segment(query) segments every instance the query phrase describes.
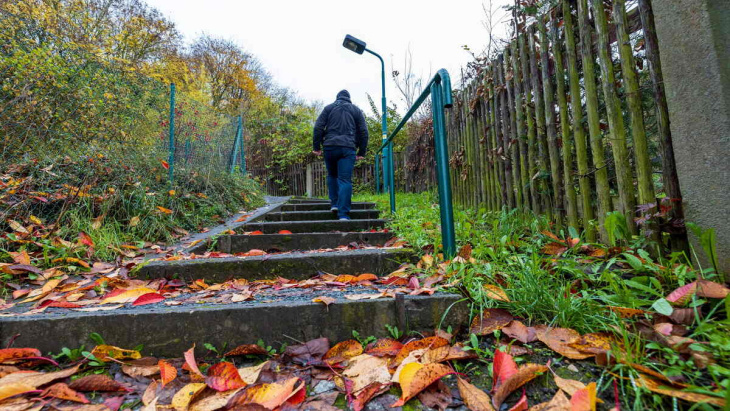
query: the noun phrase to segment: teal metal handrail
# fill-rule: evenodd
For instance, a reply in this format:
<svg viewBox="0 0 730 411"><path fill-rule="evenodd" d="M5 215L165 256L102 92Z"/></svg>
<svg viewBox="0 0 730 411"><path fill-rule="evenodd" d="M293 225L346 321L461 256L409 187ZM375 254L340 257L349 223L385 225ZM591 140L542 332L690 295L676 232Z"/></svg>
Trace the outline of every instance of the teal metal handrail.
<svg viewBox="0 0 730 411"><path fill-rule="evenodd" d="M435 145L435 154L441 225L442 241L445 257L450 258L456 254L455 233L451 185L449 172L448 149L444 109L452 107L453 103L450 77L447 70L441 68L429 82L420 95L397 126L383 142L380 148L376 151L376 155L388 146L397 134L418 109L429 95L431 96L433 125ZM391 213L395 213L396 207L394 180L394 173L392 172L387 175L390 200Z"/></svg>

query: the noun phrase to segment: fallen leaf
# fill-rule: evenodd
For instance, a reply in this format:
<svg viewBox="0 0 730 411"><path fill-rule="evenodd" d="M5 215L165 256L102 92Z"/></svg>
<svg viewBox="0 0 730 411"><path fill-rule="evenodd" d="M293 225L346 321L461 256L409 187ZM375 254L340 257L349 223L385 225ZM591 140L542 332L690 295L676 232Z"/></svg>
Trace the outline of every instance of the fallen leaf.
<svg viewBox="0 0 730 411"><path fill-rule="evenodd" d="M73 381L69 385L69 387L77 391L86 392L91 392L95 391L104 392L125 392L132 391L129 388L106 375L100 374L93 374L81 377Z"/></svg>
<svg viewBox="0 0 730 411"><path fill-rule="evenodd" d="M542 254L558 256L568 250L567 246L561 243L556 242L552 242L545 245L541 250Z"/></svg>
<svg viewBox="0 0 730 411"><path fill-rule="evenodd" d="M460 346L456 345L454 346L443 346L430 349L422 356L420 362L424 364L428 363L443 362L457 360L462 360L476 358L477 356L474 351L466 351Z"/></svg>
<svg viewBox="0 0 730 411"><path fill-rule="evenodd" d="M77 365L76 366L63 370L46 373L29 371L31 372L20 372L12 373L0 378L0 387L7 385L18 383L31 386L34 389L47 384L56 380L63 379L75 374L81 366Z"/></svg>
<svg viewBox="0 0 730 411"><path fill-rule="evenodd" d="M575 342L567 344L571 347L583 353L596 355L603 354L611 350L611 342L615 341L615 340L612 334L605 332L597 332L583 335Z"/></svg>
<svg viewBox="0 0 730 411"><path fill-rule="evenodd" d="M158 293L152 292L153 293L148 293L141 295L133 302L132 306L138 306L157 303L165 300L165 297Z"/></svg>
<svg viewBox="0 0 730 411"><path fill-rule="evenodd" d="M59 399L64 400L81 403L89 403L89 401L83 394L79 393L72 389L65 383L56 383L45 389L40 395L40 397L51 397Z"/></svg>
<svg viewBox="0 0 730 411"><path fill-rule="evenodd" d="M320 362L322 358L329 349L329 340L326 338L321 338L312 340L300 345L294 345L287 347L282 356L285 361L291 361L303 365Z"/></svg>
<svg viewBox="0 0 730 411"><path fill-rule="evenodd" d="M327 351L323 358L326 363L333 365L340 363L358 355L362 354L363 350L362 346L357 340L346 340L335 345Z"/></svg>
<svg viewBox="0 0 730 411"><path fill-rule="evenodd" d="M142 396L142 403L146 406L152 403L157 400L157 392L159 384L154 380L152 380L145 390Z"/></svg>
<svg viewBox="0 0 730 411"><path fill-rule="evenodd" d="M161 386L163 387L173 381L177 376L177 369L166 361L164 360L159 360L158 365L160 371L161 381Z"/></svg>
<svg viewBox="0 0 730 411"><path fill-rule="evenodd" d="M505 379L503 383L496 390L492 398L493 406L499 410L503 402L509 395L511 393L528 382L535 378L540 374L548 370L548 367L544 365L534 364L525 364L518 369L516 373Z"/></svg>
<svg viewBox="0 0 730 411"><path fill-rule="evenodd" d="M232 363L226 362L222 362L215 364L208 369L207 376L205 379L206 384L211 388L217 391L226 391L239 388L246 386L246 383L241 378L237 369Z"/></svg>
<svg viewBox="0 0 730 411"><path fill-rule="evenodd" d="M491 403L491 400L487 393L470 383L460 377L457 377L457 386L462 399L465 405L472 411L494 411L494 408Z"/></svg>
<svg viewBox="0 0 730 411"><path fill-rule="evenodd" d="M667 296L665 299L674 305L681 306L687 303L695 293L697 288L697 282L692 282L676 289Z"/></svg>
<svg viewBox="0 0 730 411"><path fill-rule="evenodd" d="M4 399L30 391L35 391L36 387L26 384L19 382L1 385L0 386L0 400L4 400Z"/></svg>
<svg viewBox="0 0 730 411"><path fill-rule="evenodd" d="M138 216L133 216L128 223L129 227L136 227L140 222L140 217Z"/></svg>
<svg viewBox="0 0 730 411"><path fill-rule="evenodd" d="M136 288L125 290L117 294L103 299L102 303L106 304L117 303L126 303L133 302L141 296L151 293L156 293L156 291L152 289L145 287Z"/></svg>
<svg viewBox="0 0 730 411"><path fill-rule="evenodd" d="M244 344L246 345L241 345L231 350L224 354L225 357L247 355L268 355L268 351L264 348L256 344Z"/></svg>
<svg viewBox="0 0 730 411"><path fill-rule="evenodd" d="M700 297L718 299L726 298L730 292L729 288L722 284L706 280L697 280L697 295Z"/></svg>
<svg viewBox="0 0 730 411"><path fill-rule="evenodd" d="M400 373L399 382L401 388L402 394L399 400L392 404L391 407L403 406L407 402L427 387L447 375L453 372L451 368L445 365L437 363L433 363L424 365L419 363L414 362L406 365Z"/></svg>
<svg viewBox="0 0 730 411"><path fill-rule="evenodd" d="M261 235L265 234L261 231L258 230L254 231L248 234L251 235Z"/></svg>
<svg viewBox="0 0 730 411"><path fill-rule="evenodd" d="M502 332L508 336L524 344L526 344L537 340L536 332L534 328L525 326L523 323L517 320L513 320L510 324L502 328Z"/></svg>
<svg viewBox="0 0 730 411"><path fill-rule="evenodd" d="M362 411L370 400L375 397L387 391L390 387L391 383L377 383L377 382L369 385L361 390L356 394L354 399L351 404L354 411Z"/></svg>
<svg viewBox="0 0 730 411"><path fill-rule="evenodd" d="M122 365L122 371L126 374L134 378L147 377L160 373L160 368L157 359L150 357L147 357L132 361Z"/></svg>
<svg viewBox="0 0 730 411"><path fill-rule="evenodd" d="M575 330L564 328L549 328L543 325L539 325L535 327L537 338L551 349L556 352L570 359L586 359L595 355L583 353L574 348L569 345L578 342L581 336Z"/></svg>
<svg viewBox="0 0 730 411"><path fill-rule="evenodd" d="M280 234L285 235L294 234L291 231L287 230L281 230L277 233Z"/></svg>
<svg viewBox="0 0 730 411"><path fill-rule="evenodd" d="M503 309L497 308L488 308L483 311L481 315L474 317L470 327L470 332L479 335L487 335L508 325L513 319L513 317L510 313Z"/></svg>
<svg viewBox="0 0 730 411"><path fill-rule="evenodd" d="M554 380L558 388L564 391L569 395L572 396L577 392L586 388L585 384L579 381L575 380L562 378L557 375L553 373Z"/></svg>
<svg viewBox="0 0 730 411"><path fill-rule="evenodd" d="M385 384L390 383L391 377L388 367L388 359L380 357L376 357L368 354L362 354L351 359L349 365L341 374L352 382L352 392L356 393L374 383Z"/></svg>
<svg viewBox="0 0 730 411"><path fill-rule="evenodd" d="M492 392L494 392L504 384L504 382L516 374L518 370L517 365L512 356L498 349L496 349L494 353L494 360L492 366L493 383Z"/></svg>
<svg viewBox="0 0 730 411"><path fill-rule="evenodd" d="M162 213L167 214L169 214L168 215L173 213L173 211L167 208L160 206L156 206L157 210Z"/></svg>
<svg viewBox="0 0 730 411"><path fill-rule="evenodd" d="M173 397L171 402L171 406L177 411L186 411L194 398L207 387L205 383L189 383L176 392Z"/></svg>
<svg viewBox="0 0 730 411"><path fill-rule="evenodd" d="M236 394L246 388L240 388L234 390L223 392L215 392L211 395L207 395L191 404L188 410L191 411L204 411L223 410L230 399ZM244 411L248 411L244 407ZM257 410L249 410L253 411Z"/></svg>
<svg viewBox="0 0 730 411"><path fill-rule="evenodd" d="M403 346L396 356L391 366L393 368L397 367L412 351L420 349L431 349L449 345L448 340L438 336L433 336L409 342Z"/></svg>
<svg viewBox="0 0 730 411"><path fill-rule="evenodd" d="M647 313L647 311L639 309L611 306L607 306L610 310L616 313L622 318L630 318Z"/></svg>
<svg viewBox="0 0 730 411"><path fill-rule="evenodd" d="M663 383L643 374L639 374L638 385L643 387L653 392L677 398L694 403L708 403L722 408L726 406L726 400L720 397L698 393L685 391L681 388L675 388L667 383Z"/></svg>
<svg viewBox="0 0 730 411"><path fill-rule="evenodd" d="M563 392L562 390L558 390L554 396L549 402L545 402L534 406L528 409L530 411L567 411L571 410L571 405L569 400Z"/></svg>
<svg viewBox="0 0 730 411"><path fill-rule="evenodd" d="M269 361L266 361L256 366L244 367L238 369L239 375L244 382L248 385L252 385L256 383L263 368L269 364Z"/></svg>
<svg viewBox="0 0 730 411"><path fill-rule="evenodd" d="M571 411L596 411L596 382L592 382L584 388L575 392L570 400L571 407Z"/></svg>
<svg viewBox="0 0 730 411"><path fill-rule="evenodd" d="M83 232L79 232L78 239L80 243L89 247L94 247L94 243L90 236L84 232L82 231Z"/></svg>
<svg viewBox="0 0 730 411"><path fill-rule="evenodd" d="M371 355L380 357L383 356L396 356L401 349L403 348L403 344L396 340L388 338L384 338L378 340L373 343L369 344L366 348L366 353Z"/></svg>
<svg viewBox="0 0 730 411"><path fill-rule="evenodd" d="M324 296L320 296L313 299L312 302L318 303L322 303L326 306L328 306L336 301L336 299L331 297Z"/></svg>
<svg viewBox="0 0 730 411"><path fill-rule="evenodd" d="M500 287L496 285L486 284L485 283L484 287L484 293L486 297L493 299L497 301L510 302L510 300L507 295L505 291Z"/></svg>
<svg viewBox="0 0 730 411"><path fill-rule="evenodd" d="M239 406L251 404L257 404L268 409L275 409L286 403L293 405L301 403L304 399L305 389L305 385L302 380L297 377L293 377L282 382L278 383L260 384L254 385L240 391L229 400L227 407L232 408Z"/></svg>
<svg viewBox="0 0 730 411"><path fill-rule="evenodd" d="M109 345L97 345L90 353L102 362L106 362L112 359L120 360L125 359L140 359L141 355L139 351L133 350L128 350L113 346Z"/></svg>
<svg viewBox="0 0 730 411"><path fill-rule="evenodd" d="M41 357L41 352L34 348L7 348L5 349L0 349L0 363L5 364L14 364L18 362L18 360L29 357Z"/></svg>

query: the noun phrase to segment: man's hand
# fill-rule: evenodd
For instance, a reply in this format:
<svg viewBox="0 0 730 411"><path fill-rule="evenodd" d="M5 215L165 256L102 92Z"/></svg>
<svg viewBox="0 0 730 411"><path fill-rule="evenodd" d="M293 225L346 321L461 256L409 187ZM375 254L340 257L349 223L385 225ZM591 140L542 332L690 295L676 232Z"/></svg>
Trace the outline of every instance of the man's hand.
<svg viewBox="0 0 730 411"><path fill-rule="evenodd" d="M312 153L316 156L320 156L322 155L322 151L320 150L318 151L312 151Z"/></svg>
<svg viewBox="0 0 730 411"><path fill-rule="evenodd" d="M356 161L360 161L365 159L365 157L363 156L356 156Z"/></svg>

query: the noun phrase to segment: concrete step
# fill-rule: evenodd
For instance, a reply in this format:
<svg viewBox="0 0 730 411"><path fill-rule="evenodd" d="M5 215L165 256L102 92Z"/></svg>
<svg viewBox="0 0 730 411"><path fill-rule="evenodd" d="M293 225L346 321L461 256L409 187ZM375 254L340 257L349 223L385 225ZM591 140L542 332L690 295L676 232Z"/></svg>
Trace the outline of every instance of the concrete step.
<svg viewBox="0 0 730 411"><path fill-rule="evenodd" d="M234 278L244 278L250 280L273 279L279 277L297 280L307 279L322 272L334 274L345 274L356 275L366 273L378 275L386 275L394 271L404 262L416 262L412 249L364 249L358 250L323 252L295 252L283 254L269 254L261 256L210 258L170 261L153 261L141 267L135 276L142 278L179 278L188 281L203 279L210 283L218 283Z"/></svg>
<svg viewBox="0 0 730 411"><path fill-rule="evenodd" d="M297 197L295 197L290 199L287 203L292 204L312 203L316 203L319 204L324 203L328 204L331 202L327 199L309 198Z"/></svg>
<svg viewBox="0 0 730 411"><path fill-rule="evenodd" d="M327 210L322 210L320 211L297 211L275 212L271 212L264 215L261 221L310 221L333 220L338 220L338 213ZM377 219L381 213L377 210L352 210L349 214L350 218L355 220L368 219Z"/></svg>
<svg viewBox="0 0 730 411"><path fill-rule="evenodd" d="M336 231L339 232L350 232L367 231L373 229L379 230L385 226L385 220L379 219L359 219L357 220L344 221L332 220L310 221L259 221L248 223L242 226L242 230L250 232L255 231L260 231L266 234L272 234L277 233L282 230L288 230L294 233L324 233Z"/></svg>
<svg viewBox="0 0 730 411"><path fill-rule="evenodd" d="M241 344L253 344L260 339L277 348L283 343L294 344L293 339L303 341L326 336L332 344L352 338L352 331L356 330L364 336L388 337L384 324L397 326L399 330L422 332L431 331L440 324L444 330L450 325L455 329L468 320L468 306L459 295L437 293L431 296L411 296L350 301L341 293L337 295L330 290L313 291L302 297L302 290L297 290L292 297L278 299L274 302L252 301L227 304L186 304L175 306L160 304L136 307L124 307L110 311L81 312L64 309L49 309L38 315L0 317L0 340L5 347L14 338L14 346L39 348L42 353L60 352L63 347L92 347L96 344L88 338L91 333L100 333L108 344L123 347L143 346L143 355L166 357L179 357L195 343L199 354L203 353L205 343L231 348ZM312 303L312 299L320 295L333 296L337 301L329 306L319 303Z"/></svg>
<svg viewBox="0 0 730 411"><path fill-rule="evenodd" d="M329 202L324 203L318 202L313 203L295 203L289 204L289 203L282 205L278 211L301 211L330 210L330 206ZM354 203L353 202L350 209L355 210L374 209L376 205L375 203L363 202Z"/></svg>
<svg viewBox="0 0 730 411"><path fill-rule="evenodd" d="M218 237L218 250L225 253L233 253L246 252L252 249L258 249L266 251L274 250L283 251L306 250L315 250L325 248L332 248L353 243L375 246L381 246L394 236L389 233L377 232L373 233L365 232L358 233L309 233L287 234L241 235L229 235Z"/></svg>

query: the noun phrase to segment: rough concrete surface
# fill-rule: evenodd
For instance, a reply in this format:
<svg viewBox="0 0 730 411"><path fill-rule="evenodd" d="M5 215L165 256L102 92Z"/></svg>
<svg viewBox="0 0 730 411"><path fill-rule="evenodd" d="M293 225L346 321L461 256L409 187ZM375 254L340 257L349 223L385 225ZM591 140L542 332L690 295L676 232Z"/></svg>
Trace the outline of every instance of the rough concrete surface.
<svg viewBox="0 0 730 411"><path fill-rule="evenodd" d="M25 316L5 317L0 319L0 340L4 346L18 333L14 346L33 346L44 352L58 352L64 347L94 346L88 335L94 332L101 333L107 343L122 347L134 347L143 343L145 355L178 357L194 344L201 350L205 342L221 348L226 342L230 348L240 344L255 343L260 339L274 346L305 341L323 336L335 342L352 338L352 331L356 330L362 335L388 336L384 324L395 325L401 330L432 331L434 326L441 323L444 329L450 325L457 327L468 320L468 305L463 302L455 304L462 297L451 294L436 294L432 296L407 296L403 299L381 299L352 301L341 299L329 306L309 301L285 301L259 305L231 304L220 306L164 306L147 309L85 313L74 312L61 316Z"/></svg>
<svg viewBox="0 0 730 411"><path fill-rule="evenodd" d="M273 234L283 230L287 230L296 233L331 232L353 232L374 229L382 229L385 225L385 220L379 219L362 219L358 220L343 221L333 220L307 221L285 221L263 222L252 222L245 225L242 229L249 232L254 231L261 231L266 234Z"/></svg>
<svg viewBox="0 0 730 411"><path fill-rule="evenodd" d="M673 144L675 151L677 169L684 201L686 220L697 224L704 228L714 228L717 235L718 254L722 271L730 273L730 144L730 3L726 0L691 0L675 1L664 0L653 2L654 14L666 90ZM702 253L698 243L694 241L695 251Z"/></svg>
<svg viewBox="0 0 730 411"><path fill-rule="evenodd" d="M252 249L260 249L266 251L273 249L281 251L306 250L313 250L327 248L332 248L353 243L375 246L381 246L394 236L393 234L380 232L371 233L367 232L353 233L309 233L287 234L241 235L226 235L218 238L218 250L227 253L233 253L246 252Z"/></svg>
<svg viewBox="0 0 730 411"><path fill-rule="evenodd" d="M314 211L289 211L285 212L277 211L267 213L263 218L264 221L309 221L332 220L338 220L338 213L327 210L316 210ZM348 216L352 219L377 219L381 213L377 210L351 210Z"/></svg>

